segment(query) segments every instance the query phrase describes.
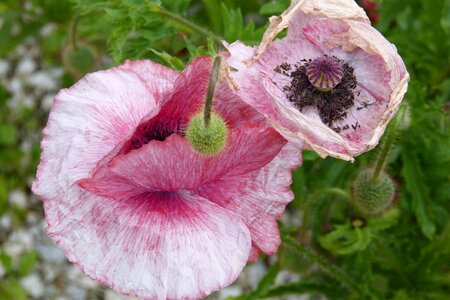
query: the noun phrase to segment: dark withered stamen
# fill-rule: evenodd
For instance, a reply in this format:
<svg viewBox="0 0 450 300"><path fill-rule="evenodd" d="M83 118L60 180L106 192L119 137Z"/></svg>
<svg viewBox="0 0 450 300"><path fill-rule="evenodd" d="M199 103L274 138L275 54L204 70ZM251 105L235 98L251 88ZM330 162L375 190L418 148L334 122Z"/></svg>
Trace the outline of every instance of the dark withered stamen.
<svg viewBox="0 0 450 300"><path fill-rule="evenodd" d="M151 120L138 126L138 127L132 137L123 147L120 152L124 155L132 150L137 149L148 143L153 140L163 141L169 136L173 134L181 134L182 128L181 124L182 120L181 118L175 119L171 117L157 120Z"/></svg>
<svg viewBox="0 0 450 300"><path fill-rule="evenodd" d="M276 67L275 71L291 78L291 84L284 87L283 89L289 101L295 103L296 107L301 111L308 106L312 106L317 108L321 119L325 124L337 132L348 128L333 127L334 122L342 120L347 117L347 110L354 106L354 92L357 83L353 72L353 68L346 63L333 56L334 57L324 56L314 60L303 60L295 65L293 69L291 65L285 63ZM319 78L322 73L322 79ZM292 68L293 72L289 72Z"/></svg>

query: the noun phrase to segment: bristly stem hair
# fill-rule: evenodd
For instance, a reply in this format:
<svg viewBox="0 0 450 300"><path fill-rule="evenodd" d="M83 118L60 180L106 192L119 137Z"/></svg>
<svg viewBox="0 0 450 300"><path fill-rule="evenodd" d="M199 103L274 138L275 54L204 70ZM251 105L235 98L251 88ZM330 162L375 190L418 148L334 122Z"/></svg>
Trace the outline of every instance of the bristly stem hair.
<svg viewBox="0 0 450 300"><path fill-rule="evenodd" d="M376 158L374 172L372 177L373 181L377 181L385 169L389 158L390 153L396 139L398 129L400 124L405 116L406 110L406 106L401 106L397 115L392 122L389 128L387 128L385 137L384 141L381 146L381 148Z"/></svg>
<svg viewBox="0 0 450 300"><path fill-rule="evenodd" d="M214 94L215 88L218 78L221 62L221 58L220 56L216 56L214 60L213 66L208 86L207 95L206 95L204 111L204 121L206 126L208 126L210 122L211 118L212 103L213 101Z"/></svg>
<svg viewBox="0 0 450 300"><path fill-rule="evenodd" d="M338 281L350 290L360 296L364 296L362 292L352 278L348 275L342 270L330 263L324 258L320 255L308 248L298 244L293 238L286 234L282 234L282 238L284 242L288 245L294 250L309 260L317 264L320 268ZM362 299L365 297L361 297L358 299Z"/></svg>
<svg viewBox="0 0 450 300"><path fill-rule="evenodd" d="M178 24L187 28L191 31L196 32L206 37L211 37L215 42L220 43L223 39L223 38L204 28L198 25L179 15L173 13L169 11L160 5L156 4L149 4L150 11L161 15Z"/></svg>

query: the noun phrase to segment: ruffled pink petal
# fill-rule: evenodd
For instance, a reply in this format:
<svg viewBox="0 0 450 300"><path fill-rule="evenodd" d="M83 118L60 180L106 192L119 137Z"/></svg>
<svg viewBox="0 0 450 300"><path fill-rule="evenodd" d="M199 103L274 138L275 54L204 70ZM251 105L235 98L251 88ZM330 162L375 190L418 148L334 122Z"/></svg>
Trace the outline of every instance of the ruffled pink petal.
<svg viewBox="0 0 450 300"><path fill-rule="evenodd" d="M68 190L67 194L57 198L47 198L44 203L48 225L47 232L54 241L65 250L68 259L82 269L84 273L124 294L137 296L144 299L199 299L233 282L241 272L247 261L251 247L251 237L246 225L234 214L199 196L183 191L172 193L145 193L123 201L118 201L97 196L81 190L74 186Z"/></svg>
<svg viewBox="0 0 450 300"><path fill-rule="evenodd" d="M259 169L271 162L284 146L286 142L275 130L258 126L254 124L250 124L231 131L226 148L218 156L206 157L194 151L184 138L175 134L168 137L164 142L153 141L126 154L117 155L107 166L100 166L91 179L80 180L79 185L85 189L102 196L120 199L144 191L165 191L188 190L194 189L201 184L204 184L225 176L242 176Z"/></svg>
<svg viewBox="0 0 450 300"><path fill-rule="evenodd" d="M162 98L158 101L159 110L152 111L144 117L134 133L125 143L120 153L127 153L133 150L141 147L151 141L146 136L163 135L165 131L176 132L182 132L185 128L192 115L200 112L204 104L205 99L212 67L212 59L209 57L198 57L187 67L173 83L173 90L168 93L164 93Z"/></svg>
<svg viewBox="0 0 450 300"><path fill-rule="evenodd" d="M174 81L176 80L179 75L179 73L172 69L151 61L150 60L146 60L130 61L128 60L123 64L118 67L122 69L127 69L136 72L146 83L153 92L154 97L157 103L162 100L163 94L168 92L172 90Z"/></svg>
<svg viewBox="0 0 450 300"><path fill-rule="evenodd" d="M242 176L224 176L213 182L199 186L197 189L198 193L239 216L249 228L252 236L252 241L254 246L250 260L257 260L258 250L272 256L277 250L280 243L277 221L283 214L286 206L294 197L290 187L292 180L292 170L298 167L301 163L301 149L291 144L287 144L273 160L263 168Z"/></svg>
<svg viewBox="0 0 450 300"><path fill-rule="evenodd" d="M155 102L152 92L141 78L133 71L115 68L110 70L89 74L69 89L61 90L57 95L49 117L47 125L43 132L41 162L38 169L37 178L33 185L34 192L42 196L49 196L65 189L76 181L89 175L100 159L106 155L131 134L144 115L155 107Z"/></svg>

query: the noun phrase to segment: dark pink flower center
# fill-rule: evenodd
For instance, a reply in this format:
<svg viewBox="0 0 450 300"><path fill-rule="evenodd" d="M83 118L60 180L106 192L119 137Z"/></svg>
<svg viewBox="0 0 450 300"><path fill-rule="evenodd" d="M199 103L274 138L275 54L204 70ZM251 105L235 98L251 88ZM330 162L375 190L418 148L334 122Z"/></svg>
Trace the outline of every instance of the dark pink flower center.
<svg viewBox="0 0 450 300"><path fill-rule="evenodd" d="M294 65L284 63L276 67L275 71L289 77L291 81L289 85L284 86L283 89L288 100L293 103L301 111L307 107L315 107L322 121L333 130L339 132L344 128L334 125L335 122L343 120L347 117L347 111L354 105L355 93L357 82L353 72L353 68L343 61L334 56L329 56L326 55L313 59L304 59Z"/></svg>
<svg viewBox="0 0 450 300"><path fill-rule="evenodd" d="M306 68L306 74L311 84L316 88L321 91L329 91L335 87L336 85L340 83L344 74L344 69L340 60L335 57L324 56L315 59L310 62Z"/></svg>
<svg viewBox="0 0 450 300"><path fill-rule="evenodd" d="M148 143L153 140L163 141L172 134L180 134L181 132L182 121L181 117L177 119L171 117L169 118L152 119L139 125L135 131L132 137L125 143L120 152L120 153L125 154L129 152L134 149L137 149Z"/></svg>

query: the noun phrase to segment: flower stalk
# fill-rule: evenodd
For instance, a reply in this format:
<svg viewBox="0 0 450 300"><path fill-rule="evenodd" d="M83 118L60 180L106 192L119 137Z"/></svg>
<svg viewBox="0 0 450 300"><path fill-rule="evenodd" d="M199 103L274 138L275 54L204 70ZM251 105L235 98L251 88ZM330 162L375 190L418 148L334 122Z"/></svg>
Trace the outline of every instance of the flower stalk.
<svg viewBox="0 0 450 300"><path fill-rule="evenodd" d="M189 29L191 31L196 32L206 37L211 37L215 42L219 43L224 39L219 36L215 34L184 18L167 10L160 5L154 4L149 4L149 8L151 12L157 13L182 26Z"/></svg>
<svg viewBox="0 0 450 300"><path fill-rule="evenodd" d="M282 237L284 242L291 247L300 254L307 258L309 260L315 263L323 270L353 292L361 296L362 292L360 290L358 286L351 277L347 275L344 271L331 264L327 261L321 256L317 254L309 248L299 245L297 242L287 235L283 233Z"/></svg>
<svg viewBox="0 0 450 300"><path fill-rule="evenodd" d="M209 83L205 102L204 113L204 122L206 127L208 127L210 123L213 98L214 94L215 88L218 78L221 62L221 58L220 56L216 56L214 60L212 71Z"/></svg>
<svg viewBox="0 0 450 300"><path fill-rule="evenodd" d="M405 106L402 106L397 116L393 121L390 127L386 131L386 135L385 140L381 147L380 151L376 159L374 171L371 179L375 182L379 180L380 176L385 169L389 158L390 153L395 141L397 132L404 117L405 116L406 108Z"/></svg>

